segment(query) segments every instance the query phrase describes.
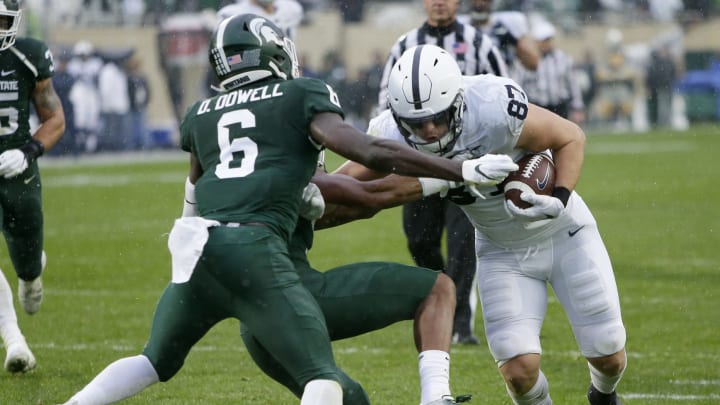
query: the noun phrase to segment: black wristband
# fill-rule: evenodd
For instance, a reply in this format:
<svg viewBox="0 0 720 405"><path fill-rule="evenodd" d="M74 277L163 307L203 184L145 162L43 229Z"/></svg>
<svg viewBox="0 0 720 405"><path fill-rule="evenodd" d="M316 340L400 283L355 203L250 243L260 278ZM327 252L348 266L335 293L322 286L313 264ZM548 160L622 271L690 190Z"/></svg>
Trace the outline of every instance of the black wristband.
<svg viewBox="0 0 720 405"><path fill-rule="evenodd" d="M28 164L34 161L38 157L43 155L44 151L44 145L36 139L32 139L27 143L18 149L25 154Z"/></svg>
<svg viewBox="0 0 720 405"><path fill-rule="evenodd" d="M561 187L556 187L553 189L552 196L559 199L563 204L565 206L567 206L568 201L571 194L571 191L564 187L560 186Z"/></svg>

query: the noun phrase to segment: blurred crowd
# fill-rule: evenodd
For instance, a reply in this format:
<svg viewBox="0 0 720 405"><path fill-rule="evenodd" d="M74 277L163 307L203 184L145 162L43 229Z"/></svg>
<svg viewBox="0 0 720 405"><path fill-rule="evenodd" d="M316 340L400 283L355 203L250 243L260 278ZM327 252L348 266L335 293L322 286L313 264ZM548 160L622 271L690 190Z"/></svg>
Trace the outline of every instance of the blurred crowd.
<svg viewBox="0 0 720 405"><path fill-rule="evenodd" d="M191 13L206 10L217 10L235 0L27 0L30 6L37 9L52 10L52 13L44 13L44 18L52 18L54 23L73 25L86 25L113 24L137 26L143 24L159 24L170 15L178 13ZM537 12L548 13L571 13L576 21L586 21L590 19L600 22L618 17L635 20L648 20L669 21L675 19L679 14L683 18L707 18L720 12L720 0L568 0L562 1L540 0L506 0L497 2L497 9L515 10L527 13ZM337 10L342 13L346 22L361 22L364 17L364 12L370 3L411 3L416 0L298 0L307 14L305 23L310 22L313 11Z"/></svg>
<svg viewBox="0 0 720 405"><path fill-rule="evenodd" d="M84 40L66 48L58 47L54 50L55 60L55 73L53 77L53 84L62 103L66 117L66 133L50 153L57 155L73 155L109 151L132 150L144 150L162 146L153 140L147 125L147 108L150 101L150 88L146 77L142 69L142 62L131 49L105 50L95 50L91 42Z"/></svg>
<svg viewBox="0 0 720 405"><path fill-rule="evenodd" d="M560 2L540 0L507 0L495 2L495 9L522 11L533 25L532 37L544 54L566 59L561 79L568 85L564 102L569 110L568 117L589 129L595 128L640 131L659 126L680 129L688 127L683 95L677 91L685 70L682 30L667 33L643 44L625 43L621 29L608 29L604 44L587 49L583 56L573 60L552 41L556 31L568 35L578 32L583 21L608 22L607 26L616 26L617 19L648 20L681 23L708 18L720 11L719 0L573 0ZM54 82L68 116L67 132L53 154L77 154L124 150L144 150L169 146L172 142L167 134L157 134L148 128L147 106L151 99L150 88L139 57L130 49L95 49L89 40L54 48L57 67ZM28 7L52 12L34 12L28 23L28 34L41 36L48 23L59 25L122 25L126 26L161 25L179 14L197 13L212 14L226 6L248 0L27 0ZM304 75L321 78L337 90L350 122L362 130L377 110L377 96L388 49L376 49L365 66L349 66L340 50L330 48L315 66L300 48L301 65ZM300 24L312 24L315 11L337 10L346 23L362 22L368 0L298 0L303 12ZM167 83L177 119L184 110L188 96L180 79ZM513 73L512 77L531 94L544 88L539 74ZM166 77L180 77L183 67L169 60L167 55L159 55ZM467 1L461 1L461 11L467 12ZM537 104L545 95L532 94ZM553 35L547 36L547 24L551 24ZM206 83L207 95L212 94L210 83ZM374 0L380 4L390 0Z"/></svg>

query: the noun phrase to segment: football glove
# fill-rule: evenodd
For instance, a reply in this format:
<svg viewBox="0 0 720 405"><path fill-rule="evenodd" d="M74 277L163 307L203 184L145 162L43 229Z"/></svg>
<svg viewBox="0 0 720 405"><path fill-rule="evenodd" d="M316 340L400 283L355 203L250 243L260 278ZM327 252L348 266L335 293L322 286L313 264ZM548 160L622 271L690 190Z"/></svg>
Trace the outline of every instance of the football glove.
<svg viewBox="0 0 720 405"><path fill-rule="evenodd" d="M300 216L311 221L315 221L323 216L325 208L325 203L319 188L315 184L311 182L304 189L302 195L300 207Z"/></svg>
<svg viewBox="0 0 720 405"><path fill-rule="evenodd" d="M500 154L487 154L477 158L463 161L462 166L462 173L465 184L469 186L493 186L503 181L509 173L518 170L518 166L509 156Z"/></svg>
<svg viewBox="0 0 720 405"><path fill-rule="evenodd" d="M13 178L24 172L33 161L44 153L44 147L42 143L32 138L28 143L19 148L8 150L0 154L0 174L5 178Z"/></svg>
<svg viewBox="0 0 720 405"><path fill-rule="evenodd" d="M518 207L510 200L506 200L506 208L511 214L519 219L534 221L558 217L565 207L562 201L558 197L542 195L531 192L523 192L519 197L533 206L523 209Z"/></svg>
<svg viewBox="0 0 720 405"><path fill-rule="evenodd" d="M12 178L17 176L28 168L28 162L24 153L19 149L11 149L0 154L0 174L5 178Z"/></svg>
<svg viewBox="0 0 720 405"><path fill-rule="evenodd" d="M423 197L427 197L438 193L440 197L445 197L450 189L456 188L462 186L462 183L453 182L442 179L422 177L417 179L418 180L422 188Z"/></svg>

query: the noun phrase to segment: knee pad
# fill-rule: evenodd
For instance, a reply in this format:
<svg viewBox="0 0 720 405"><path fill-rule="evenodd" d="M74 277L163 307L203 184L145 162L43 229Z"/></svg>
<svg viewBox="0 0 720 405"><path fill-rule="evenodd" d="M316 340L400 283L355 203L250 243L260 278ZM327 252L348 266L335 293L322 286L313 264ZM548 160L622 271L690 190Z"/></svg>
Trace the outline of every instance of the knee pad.
<svg viewBox="0 0 720 405"><path fill-rule="evenodd" d="M626 341L626 332L624 327L621 323L615 322L608 322L608 323L592 325L579 328L578 338L581 351L586 358L602 357L611 355L619 351L624 348Z"/></svg>
<svg viewBox="0 0 720 405"><path fill-rule="evenodd" d="M522 333L521 331L507 330L503 330L487 336L489 346L491 353L498 364L500 366L509 360L519 355L524 354L535 353L539 354L542 352L540 344L539 338L531 333Z"/></svg>

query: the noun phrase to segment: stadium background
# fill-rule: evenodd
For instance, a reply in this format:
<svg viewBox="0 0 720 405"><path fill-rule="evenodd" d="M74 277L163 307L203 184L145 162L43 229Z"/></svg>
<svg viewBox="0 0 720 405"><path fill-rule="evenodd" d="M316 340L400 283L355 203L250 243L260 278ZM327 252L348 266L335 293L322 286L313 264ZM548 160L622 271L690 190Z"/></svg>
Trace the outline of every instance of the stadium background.
<svg viewBox="0 0 720 405"><path fill-rule="evenodd" d="M688 131L656 130L640 133L593 132L589 140L583 177L578 189L595 213L614 264L628 332L629 367L620 389L625 402L634 405L708 405L720 403L719 335L720 217L715 210L720 196L715 180L720 140L717 121L693 122ZM43 310L33 318L19 311L19 321L39 361L38 369L27 375L0 374L0 404L52 404L64 401L112 360L139 352L146 339L154 305L169 276L167 234L182 205L182 188L187 168L187 156L174 148L146 153L85 156L79 158L42 158L46 225L46 247L50 260L45 278L46 294ZM236 322L223 322L200 343L187 359L186 366L171 382L154 386L126 404L161 404L294 403L293 397L256 370L239 340ZM404 322L383 330L335 344L338 363L366 387L374 403L414 404L418 400L416 354L411 341L412 323ZM300 28L297 47L317 61L327 49L343 45L349 66L365 64L375 48L385 49L400 33L422 21L421 13L404 7L415 3L367 2L363 24L343 27L337 10L315 11L311 24ZM369 219L319 233L310 258L320 270L348 262L380 259L410 263L400 226L400 212L395 208ZM152 125L171 128L176 124L158 51L159 27L110 27L45 25L46 35L55 45L68 47L82 39L92 39L98 49L132 48L142 57L156 96L151 106ZM583 404L588 374L560 307L552 296L543 333L544 366L556 404ZM484 342L479 347L453 347L451 375L454 392L475 394L474 404L508 405L508 399ZM716 18L696 23L683 37L689 58L704 58L718 51L719 43L711 41L720 30ZM602 47L609 25L584 24L581 35L560 33L559 45L577 56L586 46ZM628 43L652 41L665 32L665 24L617 21ZM187 101L199 93L203 67L188 56L181 79ZM377 26L373 16L387 16L382 7L401 7L404 14ZM202 19L196 14L179 17L183 31L174 33L181 42L187 39L187 26ZM7 255L0 255L0 269L12 271ZM331 167L341 162L331 156ZM483 329L479 318L475 329Z"/></svg>

